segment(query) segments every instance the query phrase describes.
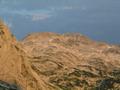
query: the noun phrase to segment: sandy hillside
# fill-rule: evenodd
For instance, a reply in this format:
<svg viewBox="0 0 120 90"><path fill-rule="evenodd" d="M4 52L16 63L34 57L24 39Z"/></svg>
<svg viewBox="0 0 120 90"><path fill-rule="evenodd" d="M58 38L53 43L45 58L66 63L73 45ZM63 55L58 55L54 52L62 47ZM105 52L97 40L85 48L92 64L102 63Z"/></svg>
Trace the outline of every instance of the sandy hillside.
<svg viewBox="0 0 120 90"><path fill-rule="evenodd" d="M49 32L35 33L30 34L21 41L17 41L14 36L10 33L9 29L1 22L0 23L0 80L3 81L7 82L7 83L16 85L22 89L23 90L120 90L120 46L110 45L100 42L96 42L78 33L74 33L58 34Z"/></svg>

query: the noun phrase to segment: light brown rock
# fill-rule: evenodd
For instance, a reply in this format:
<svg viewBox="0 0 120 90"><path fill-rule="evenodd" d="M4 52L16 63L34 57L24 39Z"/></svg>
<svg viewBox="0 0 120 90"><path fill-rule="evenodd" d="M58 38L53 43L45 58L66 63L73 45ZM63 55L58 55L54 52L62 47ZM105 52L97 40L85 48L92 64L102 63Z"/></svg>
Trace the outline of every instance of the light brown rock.
<svg viewBox="0 0 120 90"><path fill-rule="evenodd" d="M107 80L114 83L115 84L111 84L112 88L116 88L120 89L120 77L119 79L120 71L120 48L119 46L111 45L105 44L107 43L97 42L93 41L82 35L77 33L72 33L62 34L50 33L52 32L46 33L47 32L29 34L25 39L21 41L17 41L9 31L8 27L6 27L1 21L0 23L0 80L10 83L12 83L16 84L22 88L20 89L27 90L94 90L99 90L96 88L100 88L100 90L106 90L102 88L106 88L109 89L108 85L102 85L105 84L101 81L103 81L106 83ZM100 82L97 87L97 85L98 80ZM113 89L116 90L118 89Z"/></svg>

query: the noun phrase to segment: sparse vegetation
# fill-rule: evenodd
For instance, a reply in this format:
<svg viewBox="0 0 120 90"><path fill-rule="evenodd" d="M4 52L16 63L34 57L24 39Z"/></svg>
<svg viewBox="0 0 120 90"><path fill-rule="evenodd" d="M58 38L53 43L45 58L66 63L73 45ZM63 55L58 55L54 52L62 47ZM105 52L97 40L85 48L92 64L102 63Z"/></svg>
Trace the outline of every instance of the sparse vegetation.
<svg viewBox="0 0 120 90"><path fill-rule="evenodd" d="M78 77L84 76L85 77L97 77L97 75L96 75L91 72L86 71L77 69L75 69L74 72L71 73L72 76L72 74Z"/></svg>

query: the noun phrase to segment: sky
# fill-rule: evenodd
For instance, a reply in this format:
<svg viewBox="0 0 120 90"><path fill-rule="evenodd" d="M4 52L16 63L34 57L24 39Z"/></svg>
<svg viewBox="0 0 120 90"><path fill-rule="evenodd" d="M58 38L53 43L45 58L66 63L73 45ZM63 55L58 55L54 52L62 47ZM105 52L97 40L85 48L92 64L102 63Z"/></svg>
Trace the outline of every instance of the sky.
<svg viewBox="0 0 120 90"><path fill-rule="evenodd" d="M91 38L95 40L102 41L104 41L110 43L120 44L120 0L0 0L0 16L9 27L13 33L18 39L22 39L23 38L28 34L34 32L55 32L59 33L74 32L78 32Z"/></svg>

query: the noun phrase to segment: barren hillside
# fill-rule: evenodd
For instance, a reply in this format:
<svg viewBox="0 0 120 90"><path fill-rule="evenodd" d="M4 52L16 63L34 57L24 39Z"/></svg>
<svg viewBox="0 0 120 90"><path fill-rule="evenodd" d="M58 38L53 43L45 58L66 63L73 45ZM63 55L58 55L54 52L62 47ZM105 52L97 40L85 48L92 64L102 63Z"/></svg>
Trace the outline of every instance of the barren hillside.
<svg viewBox="0 0 120 90"><path fill-rule="evenodd" d="M96 42L78 33L74 33L58 34L49 32L35 33L30 34L21 41L17 41L14 36L10 33L8 28L1 22L0 23L0 76L0 80L6 82L10 84L14 84L18 86L23 90L120 90L120 46L110 45L100 42Z"/></svg>

